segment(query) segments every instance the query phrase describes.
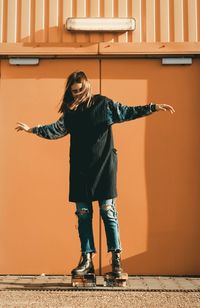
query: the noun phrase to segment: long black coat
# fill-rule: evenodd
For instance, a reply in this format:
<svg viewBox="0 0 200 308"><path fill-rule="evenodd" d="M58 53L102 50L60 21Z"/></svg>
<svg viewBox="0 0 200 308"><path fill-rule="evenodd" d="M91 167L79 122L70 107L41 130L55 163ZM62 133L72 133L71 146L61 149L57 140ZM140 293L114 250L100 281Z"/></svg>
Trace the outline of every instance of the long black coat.
<svg viewBox="0 0 200 308"><path fill-rule="evenodd" d="M106 98L99 95L93 97L94 104L89 108L80 108L81 106L75 111L69 111L66 113L64 118L67 129L69 131L71 140L70 145L70 185L69 200L71 201L78 202L100 200L113 198L117 196L116 185L117 161L117 153L113 146L113 140L112 127L108 124L107 115L107 109Z"/></svg>

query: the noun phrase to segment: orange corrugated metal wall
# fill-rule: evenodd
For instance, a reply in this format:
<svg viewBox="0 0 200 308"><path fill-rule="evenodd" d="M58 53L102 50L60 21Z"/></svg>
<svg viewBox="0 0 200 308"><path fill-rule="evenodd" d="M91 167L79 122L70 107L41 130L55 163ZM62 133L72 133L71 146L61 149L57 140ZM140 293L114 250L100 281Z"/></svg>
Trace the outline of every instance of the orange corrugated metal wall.
<svg viewBox="0 0 200 308"><path fill-rule="evenodd" d="M0 0L0 42L8 43L25 42L56 43L69 42L105 42L109 41L116 42L130 42L134 43L147 42L196 42L200 41L200 2L197 0ZM82 17L124 17L131 16L136 18L136 31L131 33L115 34L74 34L62 31L67 17L73 16Z"/></svg>

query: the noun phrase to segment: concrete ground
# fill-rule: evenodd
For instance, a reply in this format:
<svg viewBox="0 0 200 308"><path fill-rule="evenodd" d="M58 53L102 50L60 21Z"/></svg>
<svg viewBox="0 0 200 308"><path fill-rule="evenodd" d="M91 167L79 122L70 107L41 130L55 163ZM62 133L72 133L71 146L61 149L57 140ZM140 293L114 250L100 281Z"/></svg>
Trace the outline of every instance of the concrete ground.
<svg viewBox="0 0 200 308"><path fill-rule="evenodd" d="M54 308L95 307L130 307L137 308L141 307L148 308L193 308L200 307L200 278L194 277L178 277L146 276L130 276L126 287L118 288L104 286L104 281L102 276L97 276L97 287L83 288L71 287L71 276L19 276L7 275L5 276L0 276L0 307L23 307L50 307Z"/></svg>

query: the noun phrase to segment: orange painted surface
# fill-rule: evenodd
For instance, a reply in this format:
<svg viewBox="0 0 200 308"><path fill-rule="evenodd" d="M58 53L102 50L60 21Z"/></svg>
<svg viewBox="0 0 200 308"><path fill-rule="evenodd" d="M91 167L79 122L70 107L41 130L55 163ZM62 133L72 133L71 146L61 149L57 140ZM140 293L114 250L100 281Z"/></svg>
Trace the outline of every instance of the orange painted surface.
<svg viewBox="0 0 200 308"><path fill-rule="evenodd" d="M172 105L176 111L174 115L167 113L160 112L148 117L130 122L115 125L115 145L118 150L119 161L118 178L118 187L119 193L118 206L123 253L122 252L124 270L131 274L200 274L200 256L199 239L200 231L198 222L200 213L199 200L200 167L199 154L200 149L199 118L200 110L199 97L200 60L195 60L192 66L162 66L159 60L103 60L101 73L102 79L102 92L106 95L125 104L132 105L138 105L153 101ZM103 253L102 265L104 271L109 270L107 266L109 258L107 254Z"/></svg>
<svg viewBox="0 0 200 308"><path fill-rule="evenodd" d="M1 109L1 171L0 176L1 198L0 202L1 206L0 224L1 234L0 273L25 274L36 274L45 273L49 274L70 273L71 269L77 265L80 255L80 248L77 229L77 222L74 212L74 204L68 202L69 150L69 135L60 140L49 141L38 137L32 134L18 133L14 129L17 121L25 122L31 126L39 124L48 124L57 120L60 115L57 113L59 101L63 94L66 78L73 70L83 69L90 77L94 92L99 92L99 63L95 60L86 61L82 60L72 61L68 60L46 61L40 61L39 67L20 67L10 66L6 60L1 62L1 89L0 93ZM99 230L97 213L94 220L96 244L98 250L98 230ZM97 268L98 257L94 259Z"/></svg>
<svg viewBox="0 0 200 308"><path fill-rule="evenodd" d="M33 67L9 66L7 60L1 61L1 88L0 92L1 110L1 171L0 175L1 199L0 231L1 239L0 274L69 274L72 268L77 265L80 252L77 225L73 204L68 202L69 136L59 140L49 141L30 134L18 133L14 130L17 120L32 125L53 123L57 118L58 102L62 95L66 78L73 70L80 69L85 71L91 81L94 93L98 93L101 85L102 94L128 105L142 105L152 101L171 104L177 110L174 115L160 112L148 117L114 126L115 145L118 150L119 163L118 168L118 208L123 251L122 256L124 269L130 274L200 274L199 250L199 184L200 180L199 165L200 136L199 131L199 97L200 61L196 59L191 66L161 66L160 60L101 60L101 77L99 60L58 60L41 60L39 66ZM95 203L94 228L96 246L98 254L94 259L96 270L99 266L99 222L97 203ZM102 271L108 270L110 257L106 252L105 237L102 225Z"/></svg>

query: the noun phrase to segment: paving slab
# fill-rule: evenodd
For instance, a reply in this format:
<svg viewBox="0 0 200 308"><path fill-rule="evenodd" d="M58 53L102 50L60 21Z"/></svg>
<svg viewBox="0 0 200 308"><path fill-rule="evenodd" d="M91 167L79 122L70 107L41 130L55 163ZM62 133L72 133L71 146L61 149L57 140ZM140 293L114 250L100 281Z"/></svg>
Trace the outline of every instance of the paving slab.
<svg viewBox="0 0 200 308"><path fill-rule="evenodd" d="M195 277L153 276L129 276L126 287L104 287L104 280L103 276L96 276L97 280L97 284L96 287L72 287L71 282L71 276L59 275L0 275L0 291L5 290L53 290L78 291L82 290L107 291L170 291L198 292L200 292L200 277Z"/></svg>

